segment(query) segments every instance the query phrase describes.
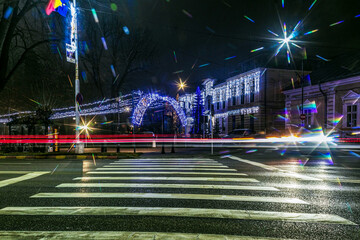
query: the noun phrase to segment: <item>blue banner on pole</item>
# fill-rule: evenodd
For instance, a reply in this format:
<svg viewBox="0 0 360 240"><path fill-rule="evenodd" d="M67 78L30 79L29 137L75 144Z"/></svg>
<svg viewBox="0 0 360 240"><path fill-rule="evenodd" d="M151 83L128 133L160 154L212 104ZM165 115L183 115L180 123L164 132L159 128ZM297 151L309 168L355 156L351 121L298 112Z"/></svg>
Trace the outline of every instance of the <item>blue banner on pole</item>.
<svg viewBox="0 0 360 240"><path fill-rule="evenodd" d="M55 11L57 12L64 17L66 17L68 9L68 8L67 4L69 0L61 0L62 5L56 8Z"/></svg>

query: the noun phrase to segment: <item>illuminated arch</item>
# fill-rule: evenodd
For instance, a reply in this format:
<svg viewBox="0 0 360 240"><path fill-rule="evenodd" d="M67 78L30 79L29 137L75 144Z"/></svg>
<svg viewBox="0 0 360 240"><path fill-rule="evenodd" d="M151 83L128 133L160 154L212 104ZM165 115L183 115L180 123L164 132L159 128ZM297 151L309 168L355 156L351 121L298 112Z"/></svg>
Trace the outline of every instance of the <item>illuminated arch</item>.
<svg viewBox="0 0 360 240"><path fill-rule="evenodd" d="M143 118L144 115L148 107L155 102L160 101L166 102L170 103L175 110L179 118L182 125L182 126L186 126L186 117L184 112L179 103L173 98L166 96L161 96L157 94L146 94L141 98L136 107L133 114L132 123L137 126L141 125Z"/></svg>

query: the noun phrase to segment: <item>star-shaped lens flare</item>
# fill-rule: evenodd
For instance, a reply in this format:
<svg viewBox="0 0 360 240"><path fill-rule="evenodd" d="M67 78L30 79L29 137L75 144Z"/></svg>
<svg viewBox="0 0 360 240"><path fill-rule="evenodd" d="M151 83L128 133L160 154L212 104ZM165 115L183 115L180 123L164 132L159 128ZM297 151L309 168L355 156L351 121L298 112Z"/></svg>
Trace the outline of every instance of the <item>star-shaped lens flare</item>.
<svg viewBox="0 0 360 240"><path fill-rule="evenodd" d="M185 81L184 83L181 79L180 77L178 84L177 82L178 90L184 90L187 86Z"/></svg>
<svg viewBox="0 0 360 240"><path fill-rule="evenodd" d="M90 132L94 131L93 130L92 126L91 128L90 126L95 118L95 115L91 120L86 123L83 118L81 118L82 124L83 125L77 126L77 130L80 130L79 134L80 136L83 132L85 133L87 138L90 139Z"/></svg>
<svg viewBox="0 0 360 240"><path fill-rule="evenodd" d="M301 21L299 21L295 26L291 32L290 35L288 35L286 23L284 22L282 30L283 30L283 38L274 39L278 41L279 45L276 51L274 56L277 56L281 50L286 46L287 58L289 65L291 62L291 57L292 59L290 44L297 47L297 48L301 48L300 46L293 42L295 41L294 39L298 34L297 30L301 23ZM268 30L271 34L272 32Z"/></svg>

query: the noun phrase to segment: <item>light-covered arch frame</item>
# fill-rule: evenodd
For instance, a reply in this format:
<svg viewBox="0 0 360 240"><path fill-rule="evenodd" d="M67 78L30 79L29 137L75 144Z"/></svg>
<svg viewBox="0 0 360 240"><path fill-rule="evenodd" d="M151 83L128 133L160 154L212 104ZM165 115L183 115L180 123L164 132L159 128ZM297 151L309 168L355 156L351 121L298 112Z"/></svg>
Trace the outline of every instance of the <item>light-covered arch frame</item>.
<svg viewBox="0 0 360 240"><path fill-rule="evenodd" d="M179 103L173 98L166 96L161 96L157 94L146 94L141 98L136 107L133 113L132 122L134 125L138 126L142 124L143 117L145 113L149 106L155 102L157 102L161 101L170 103L175 110L179 118L182 125L182 126L186 126L187 123L185 114Z"/></svg>

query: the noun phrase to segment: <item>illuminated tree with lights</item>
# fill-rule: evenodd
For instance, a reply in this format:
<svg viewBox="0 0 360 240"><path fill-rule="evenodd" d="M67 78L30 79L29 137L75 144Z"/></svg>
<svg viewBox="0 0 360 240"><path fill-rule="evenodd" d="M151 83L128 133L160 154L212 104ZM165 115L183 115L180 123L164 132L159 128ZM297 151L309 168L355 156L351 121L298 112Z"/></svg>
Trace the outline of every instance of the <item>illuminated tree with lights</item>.
<svg viewBox="0 0 360 240"><path fill-rule="evenodd" d="M198 86L197 88L194 99L193 106L193 117L194 121L192 133L195 134L201 134L202 132L202 127L204 120L204 110L203 101L200 89Z"/></svg>

